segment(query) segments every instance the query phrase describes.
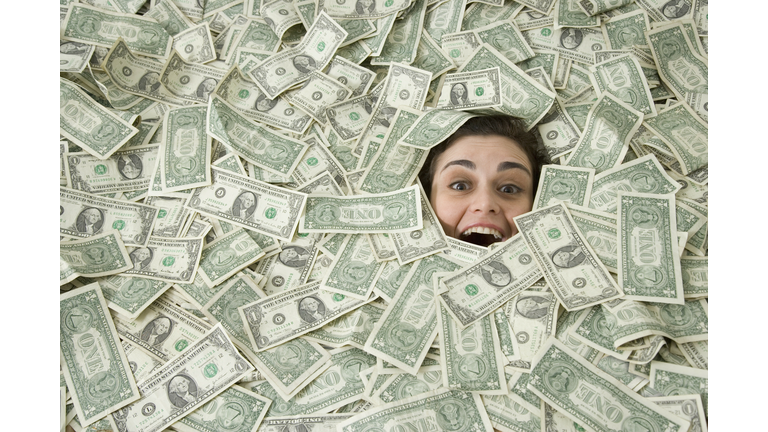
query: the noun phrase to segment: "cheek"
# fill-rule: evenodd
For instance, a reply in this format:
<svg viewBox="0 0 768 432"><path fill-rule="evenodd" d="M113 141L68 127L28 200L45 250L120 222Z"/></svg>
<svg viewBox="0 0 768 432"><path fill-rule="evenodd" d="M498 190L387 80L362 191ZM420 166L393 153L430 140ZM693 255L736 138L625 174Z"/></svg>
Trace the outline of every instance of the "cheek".
<svg viewBox="0 0 768 432"><path fill-rule="evenodd" d="M465 206L460 200L454 199L438 193L433 195L433 198L431 204L447 236L452 236L456 228L464 213Z"/></svg>

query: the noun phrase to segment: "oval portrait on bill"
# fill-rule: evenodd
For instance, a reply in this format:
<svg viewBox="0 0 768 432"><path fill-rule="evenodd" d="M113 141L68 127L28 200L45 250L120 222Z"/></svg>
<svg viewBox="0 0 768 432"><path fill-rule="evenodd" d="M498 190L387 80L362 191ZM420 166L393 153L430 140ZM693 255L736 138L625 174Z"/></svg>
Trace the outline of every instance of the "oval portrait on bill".
<svg viewBox="0 0 768 432"><path fill-rule="evenodd" d="M92 207L87 207L78 214L75 225L76 230L80 233L87 234L96 234L100 232L104 222L104 214L102 210Z"/></svg>
<svg viewBox="0 0 768 432"><path fill-rule="evenodd" d="M496 261L490 261L490 262L481 266L480 271L482 276L485 281L493 286L501 288L510 284L512 280L512 276L508 268L501 263Z"/></svg>
<svg viewBox="0 0 768 432"><path fill-rule="evenodd" d="M283 264L289 267L296 268L300 268L306 265L307 262L310 258L310 253L304 248L297 246L287 246L278 254L278 260Z"/></svg>
<svg viewBox="0 0 768 432"><path fill-rule="evenodd" d="M300 72L304 74L310 73L316 69L316 63L315 59L309 56L299 54L294 57L292 61L295 68Z"/></svg>
<svg viewBox="0 0 768 432"><path fill-rule="evenodd" d="M314 296L308 296L301 300L298 305L298 310L300 318L307 323L312 323L318 320L322 320L325 316L326 308L323 302Z"/></svg>
<svg viewBox="0 0 768 432"><path fill-rule="evenodd" d="M466 83L456 83L451 87L450 94L450 100L452 105L457 105L466 104L468 101L468 91Z"/></svg>
<svg viewBox="0 0 768 432"><path fill-rule="evenodd" d="M147 269L152 260L153 252L151 249L144 247L140 247L128 253L134 266L133 270L142 270Z"/></svg>
<svg viewBox="0 0 768 432"><path fill-rule="evenodd" d="M173 323L168 317L161 316L156 318L148 323L141 332L140 339L146 342L150 345L155 346L161 345L169 336L173 328Z"/></svg>
<svg viewBox="0 0 768 432"><path fill-rule="evenodd" d="M355 12L359 15L366 15L375 12L375 0L357 0L355 4Z"/></svg>
<svg viewBox="0 0 768 432"><path fill-rule="evenodd" d="M576 49L582 43L583 37L581 30L573 28L566 28L561 34L559 39L561 47L568 49Z"/></svg>
<svg viewBox="0 0 768 432"><path fill-rule="evenodd" d="M515 306L516 312L525 317L531 319L538 319L544 317L548 314L548 308L551 303L550 300L544 297L534 296L530 297L526 297L518 300Z"/></svg>
<svg viewBox="0 0 768 432"><path fill-rule="evenodd" d="M187 375L179 374L171 379L168 385L168 389L167 393L170 401L175 407L181 408L196 400L198 389L193 379Z"/></svg>
<svg viewBox="0 0 768 432"><path fill-rule="evenodd" d="M240 193L233 203L231 210L231 214L236 217L244 220L251 219L256 209L258 201L256 195L252 192L247 191Z"/></svg>
<svg viewBox="0 0 768 432"><path fill-rule="evenodd" d="M160 81L160 77L159 73L155 72L148 72L140 78L138 84L138 88L143 91L153 93L157 92L161 85Z"/></svg>
<svg viewBox="0 0 768 432"><path fill-rule="evenodd" d="M143 164L141 159L138 155L132 154L118 156L117 162L118 171L123 179L130 180L138 178L142 174L143 168Z"/></svg>
<svg viewBox="0 0 768 432"><path fill-rule="evenodd" d="M198 97L207 99L213 91L218 83L218 81L212 78L206 78L199 84L196 90L196 96Z"/></svg>
<svg viewBox="0 0 768 432"><path fill-rule="evenodd" d="M254 107L257 111L263 112L267 112L276 106L278 102L277 98L271 100L267 98L265 94L260 94L257 98L255 102Z"/></svg>
<svg viewBox="0 0 768 432"><path fill-rule="evenodd" d="M560 248L553 253L551 257L552 262L558 267L563 268L572 268L582 263L586 258L586 256L580 247L576 245L567 245Z"/></svg>
<svg viewBox="0 0 768 432"><path fill-rule="evenodd" d="M671 0L662 6L661 11L663 15L671 20L683 17L685 15L690 11L690 7L685 0Z"/></svg>

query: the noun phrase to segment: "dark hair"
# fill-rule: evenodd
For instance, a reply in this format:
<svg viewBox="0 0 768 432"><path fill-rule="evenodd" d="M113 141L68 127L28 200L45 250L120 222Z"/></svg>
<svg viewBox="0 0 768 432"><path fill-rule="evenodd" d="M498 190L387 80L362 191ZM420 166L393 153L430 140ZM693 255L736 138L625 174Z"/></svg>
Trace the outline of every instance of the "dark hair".
<svg viewBox="0 0 768 432"><path fill-rule="evenodd" d="M459 138L470 136L500 136L508 138L518 144L525 153L533 169L532 176L533 196L535 196L541 171L543 165L552 163L544 146L540 144L533 133L525 130L522 120L506 115L491 115L487 116L474 117L465 122L456 132L431 149L419 174L419 178L429 199L431 199L432 182L436 169L435 162L439 156L455 143Z"/></svg>

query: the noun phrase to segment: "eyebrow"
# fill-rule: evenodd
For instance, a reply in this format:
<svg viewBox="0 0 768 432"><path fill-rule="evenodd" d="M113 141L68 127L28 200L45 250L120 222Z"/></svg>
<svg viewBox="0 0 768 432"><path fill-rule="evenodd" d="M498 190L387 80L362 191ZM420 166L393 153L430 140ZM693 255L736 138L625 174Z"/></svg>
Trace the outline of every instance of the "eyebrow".
<svg viewBox="0 0 768 432"><path fill-rule="evenodd" d="M517 162L504 161L500 163L497 168L497 172L500 172L513 169L519 169L523 171L529 175L532 175L529 169L523 165ZM441 171L446 169L451 166L456 165L461 166L467 169L474 170L476 169L476 165L471 161L465 159L461 159L448 162Z"/></svg>

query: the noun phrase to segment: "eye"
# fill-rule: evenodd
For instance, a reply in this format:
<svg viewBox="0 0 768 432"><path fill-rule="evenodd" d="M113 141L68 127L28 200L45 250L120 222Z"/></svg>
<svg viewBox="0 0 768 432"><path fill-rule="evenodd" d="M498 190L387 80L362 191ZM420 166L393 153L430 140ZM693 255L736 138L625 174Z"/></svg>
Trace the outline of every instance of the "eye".
<svg viewBox="0 0 768 432"><path fill-rule="evenodd" d="M449 185L449 187L455 190L460 191L464 191L469 189L469 185L465 182L459 181L460 182L455 182Z"/></svg>
<svg viewBox="0 0 768 432"><path fill-rule="evenodd" d="M514 185L504 185L499 189L502 193L509 194L513 194L518 193L522 190L521 189Z"/></svg>

